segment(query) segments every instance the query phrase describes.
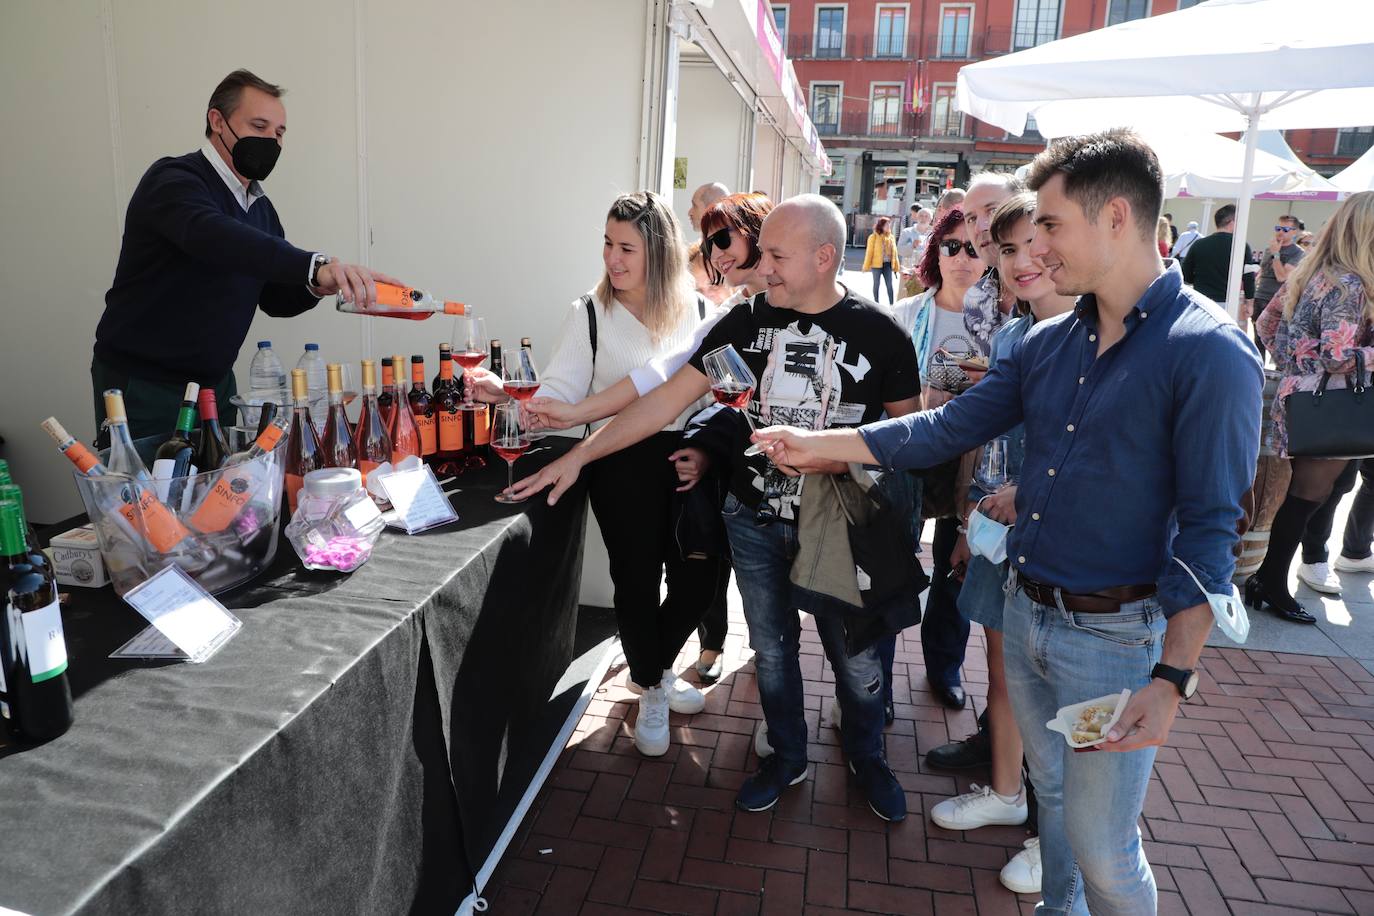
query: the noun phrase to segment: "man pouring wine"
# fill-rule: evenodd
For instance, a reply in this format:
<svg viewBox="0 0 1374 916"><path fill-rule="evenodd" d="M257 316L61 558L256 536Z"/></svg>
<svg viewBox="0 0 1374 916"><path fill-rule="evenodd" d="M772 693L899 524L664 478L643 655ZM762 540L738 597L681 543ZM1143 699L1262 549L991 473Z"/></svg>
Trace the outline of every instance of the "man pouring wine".
<svg viewBox="0 0 1374 916"><path fill-rule="evenodd" d="M287 243L279 216L260 184L272 171L282 150L286 121L282 89L241 68L223 78L207 103L204 144L196 152L157 160L146 172L129 201L119 259L96 335L91 370L97 426L104 418L102 392L113 387L124 390L130 428L135 438L163 432L174 417L188 380L215 391L219 405L227 405L236 388L232 367L258 308L272 317L294 317L314 307L322 297L334 294L369 305L377 300L375 281L395 282L383 274Z"/></svg>

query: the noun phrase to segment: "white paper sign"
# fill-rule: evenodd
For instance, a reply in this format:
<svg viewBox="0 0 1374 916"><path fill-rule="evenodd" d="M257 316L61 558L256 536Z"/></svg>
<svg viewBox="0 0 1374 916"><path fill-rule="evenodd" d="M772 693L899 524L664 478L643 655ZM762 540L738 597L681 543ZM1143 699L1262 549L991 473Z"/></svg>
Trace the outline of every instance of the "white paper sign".
<svg viewBox="0 0 1374 916"><path fill-rule="evenodd" d="M380 482L394 508L397 521L410 535L458 520L458 516L429 467L421 467L416 469L395 472L380 478Z"/></svg>
<svg viewBox="0 0 1374 916"><path fill-rule="evenodd" d="M111 658L160 659L174 659L187 660L188 656L174 644L154 626L148 626L109 656Z"/></svg>
<svg viewBox="0 0 1374 916"><path fill-rule="evenodd" d="M194 662L203 662L222 646L243 624L176 565L165 568L123 596L126 601Z"/></svg>

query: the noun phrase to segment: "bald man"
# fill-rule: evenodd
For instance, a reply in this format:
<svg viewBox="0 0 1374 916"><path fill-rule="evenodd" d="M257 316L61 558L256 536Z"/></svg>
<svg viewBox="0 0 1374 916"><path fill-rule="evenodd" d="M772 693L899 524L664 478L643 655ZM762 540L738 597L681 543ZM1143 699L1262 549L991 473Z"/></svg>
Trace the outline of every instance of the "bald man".
<svg viewBox="0 0 1374 916"><path fill-rule="evenodd" d="M700 185L693 194L688 214L693 229L699 233L701 228L700 221L702 216L708 208L716 202L729 195L729 190L725 185L717 182Z"/></svg>
<svg viewBox="0 0 1374 916"><path fill-rule="evenodd" d="M703 358L715 349L731 344L759 381L745 409L759 426L784 419L806 428L853 427L886 414L897 417L919 409L919 375L912 341L884 309L839 284L846 234L844 220L835 205L819 195L800 195L778 205L763 222L759 243L762 253L758 270L767 283L767 291L728 312L713 328L687 365L561 458L513 487L521 499L552 486L548 502L555 503L589 462L643 440L658 431L710 389ZM748 430L741 424L731 451L729 492L722 510L755 657L757 684L773 751L740 789L736 804L743 811L771 809L786 788L804 780L807 769L807 728L799 658L800 619L790 598L789 570L797 548L797 519L805 477L789 477L759 456L745 457ZM842 743L851 771L874 812L888 822L906 817L905 795L884 759L884 670L875 646L849 657L841 620L817 615L815 622L834 673L843 722ZM844 473L848 467L836 464L825 472Z"/></svg>

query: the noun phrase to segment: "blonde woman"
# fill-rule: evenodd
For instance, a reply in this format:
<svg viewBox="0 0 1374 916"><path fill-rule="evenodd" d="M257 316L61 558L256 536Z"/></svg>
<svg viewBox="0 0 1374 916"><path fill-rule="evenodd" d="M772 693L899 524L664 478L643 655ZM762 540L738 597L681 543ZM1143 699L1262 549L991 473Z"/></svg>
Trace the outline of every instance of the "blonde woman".
<svg viewBox="0 0 1374 916"><path fill-rule="evenodd" d="M614 590L614 607L633 689L641 693L633 740L645 756L661 756L669 749L668 712L697 713L704 707L704 695L672 671L676 657L712 600L722 558L683 560L672 533L672 496L679 483L671 457L679 450L684 422L698 408L694 405L645 441L591 464L587 478L591 506L606 544ZM603 242L604 274L595 289L572 303L550 361L540 376L540 396L572 404L617 385L634 369L689 345L703 314L692 284L682 232L669 204L653 192L638 192L617 197L606 218ZM503 400L498 379L486 372L477 382L475 395L486 401ZM667 597L660 603L660 583L666 568ZM591 320L597 329L595 351L591 342Z"/></svg>
<svg viewBox="0 0 1374 916"><path fill-rule="evenodd" d="M1283 375L1273 404L1274 442L1280 456L1288 457L1287 427L1284 398L1296 392L1316 390L1324 373L1330 372L1329 388L1345 387L1347 374L1354 373L1357 353L1362 355L1367 374L1374 365L1374 192L1359 192L1346 200L1322 229L1309 253L1294 267L1281 291L1282 322L1262 322L1261 332L1264 343L1275 356ZM1290 489L1273 522L1267 554L1259 570L1245 582L1245 601L1258 611L1267 604L1279 617L1292 622L1315 624L1316 620L1288 591L1288 572L1308 521L1328 497L1335 482L1348 463L1344 460L1293 456Z"/></svg>
<svg viewBox="0 0 1374 916"><path fill-rule="evenodd" d="M1157 244L1162 258L1168 258L1172 242L1172 233L1170 220L1166 217L1161 216L1158 220L1156 235Z"/></svg>

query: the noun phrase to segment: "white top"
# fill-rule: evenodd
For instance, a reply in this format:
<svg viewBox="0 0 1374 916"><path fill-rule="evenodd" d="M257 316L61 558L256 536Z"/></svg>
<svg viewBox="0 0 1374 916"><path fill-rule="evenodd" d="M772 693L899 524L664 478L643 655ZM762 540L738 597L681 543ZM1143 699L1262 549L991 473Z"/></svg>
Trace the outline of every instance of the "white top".
<svg viewBox="0 0 1374 916"><path fill-rule="evenodd" d="M257 199L266 196L259 181L252 180L246 188L207 139L202 145L201 152L224 181L246 213Z"/></svg>
<svg viewBox="0 0 1374 916"><path fill-rule="evenodd" d="M694 302L687 308L678 324L655 345L647 328L617 301L609 309L592 293L597 322L597 348L594 371L587 318L580 298L572 303L564 322L553 355L541 373L539 395L570 403L576 403L591 395L612 387L636 369L659 357L688 348L700 321ZM680 430L698 407L695 403L663 429ZM604 420L593 424L594 428L604 424ZM688 357L695 350L685 349Z"/></svg>
<svg viewBox="0 0 1374 916"><path fill-rule="evenodd" d="M629 374L639 396L642 397L663 383L684 366L697 351L709 333L724 315L737 305L751 298L742 286L738 291L724 301L698 325L692 338L686 346L664 353L633 369Z"/></svg>

